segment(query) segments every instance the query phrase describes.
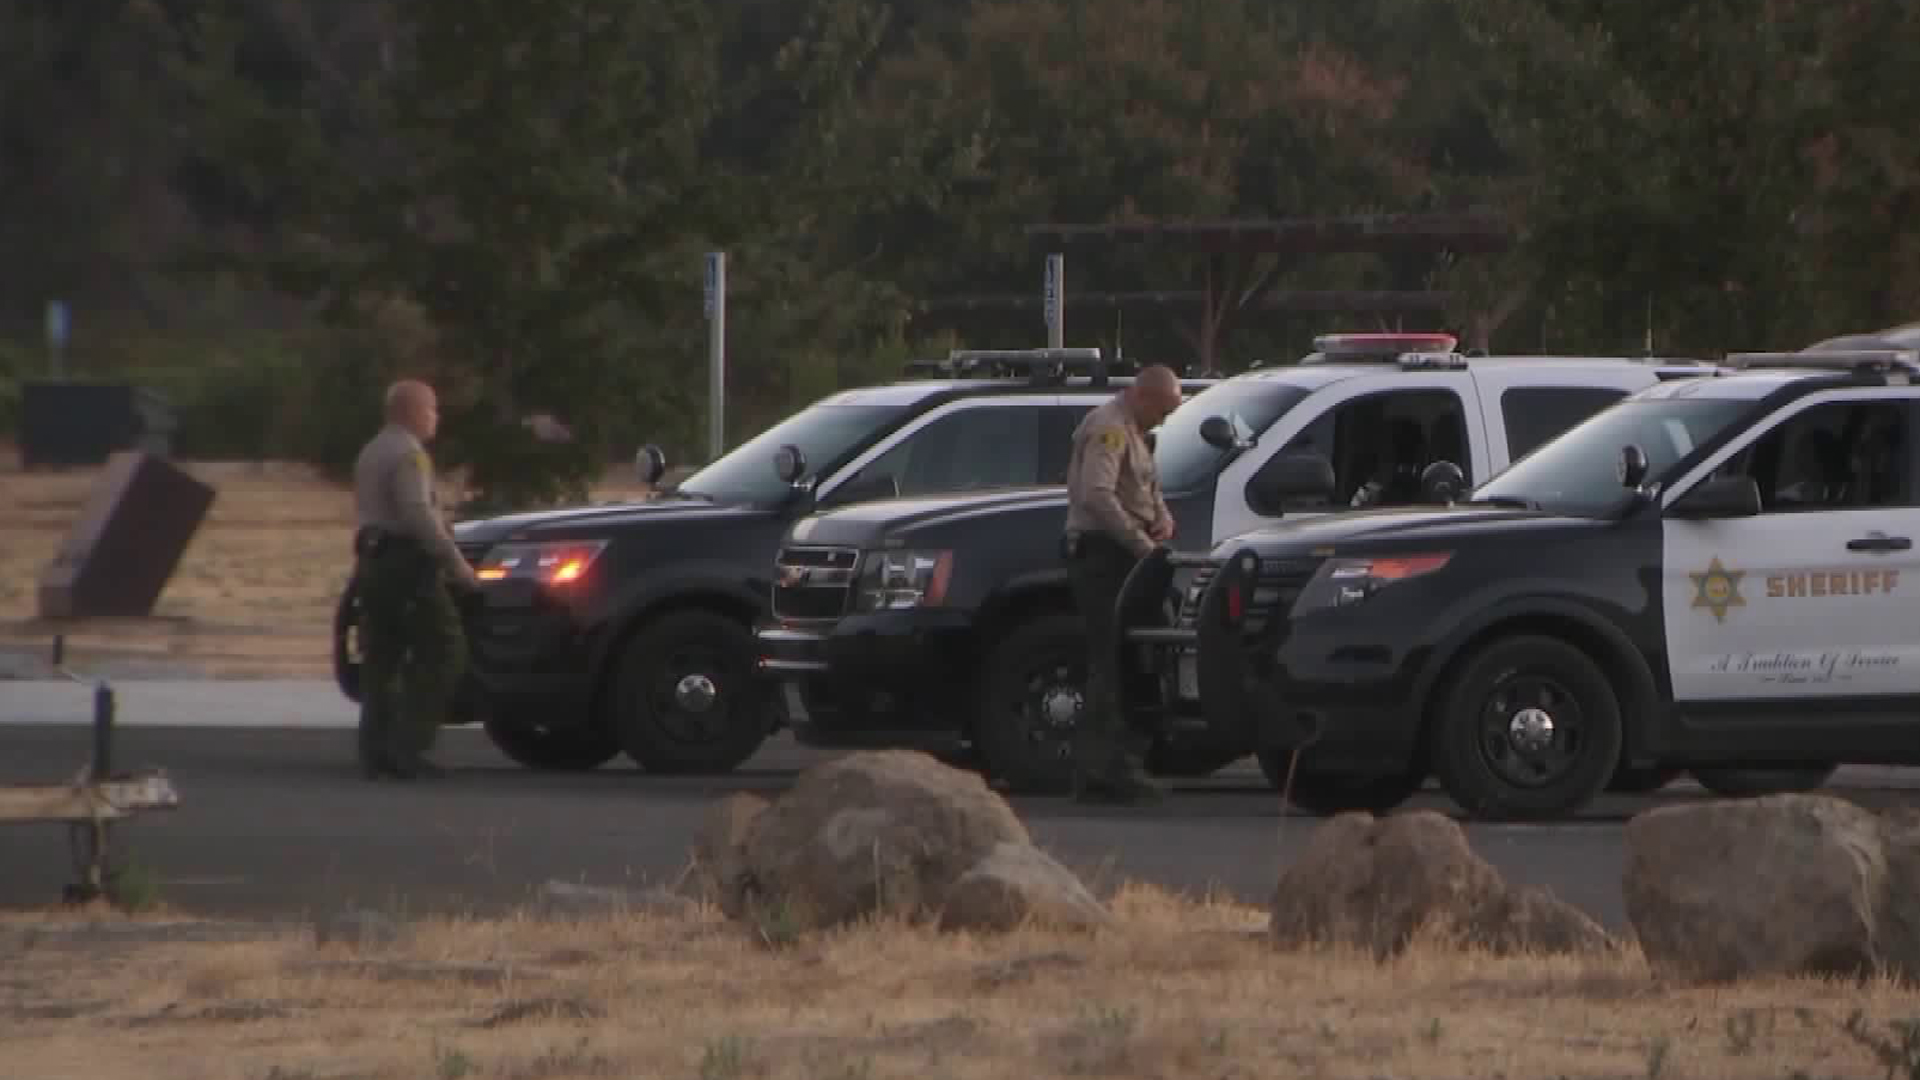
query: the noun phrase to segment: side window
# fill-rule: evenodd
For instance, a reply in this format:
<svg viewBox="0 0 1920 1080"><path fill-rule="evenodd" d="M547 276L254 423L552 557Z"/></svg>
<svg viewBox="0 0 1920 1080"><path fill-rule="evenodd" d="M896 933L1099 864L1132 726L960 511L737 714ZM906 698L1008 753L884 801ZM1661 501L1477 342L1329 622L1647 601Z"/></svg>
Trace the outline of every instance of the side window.
<svg viewBox="0 0 1920 1080"><path fill-rule="evenodd" d="M1500 397L1501 413L1508 443L1509 460L1518 460L1534 449L1623 398L1627 391L1613 388L1578 387L1524 387L1505 390Z"/></svg>
<svg viewBox="0 0 1920 1080"><path fill-rule="evenodd" d="M1329 459L1335 468L1334 507L1410 505L1420 500L1420 475L1429 463L1445 460L1459 466L1471 485L1474 474L1469 456L1464 403L1455 391L1427 389L1373 393L1344 403L1304 427L1276 456L1309 452Z"/></svg>
<svg viewBox="0 0 1920 1080"><path fill-rule="evenodd" d="M1760 490L1763 513L1783 513L1915 505L1908 456L1911 414L1905 402L1834 402L1808 408L1782 423L1721 466L1714 475L1751 477Z"/></svg>
<svg viewBox="0 0 1920 1080"><path fill-rule="evenodd" d="M1067 481L1067 472L1070 461L1073 433L1084 418L1095 406L1091 401L1050 406L1043 412L1039 454L1039 484L1063 487Z"/></svg>
<svg viewBox="0 0 1920 1080"><path fill-rule="evenodd" d="M861 470L858 481L891 475L903 497L991 487L1032 485L1038 482L1042 405L982 406L961 409L931 422Z"/></svg>

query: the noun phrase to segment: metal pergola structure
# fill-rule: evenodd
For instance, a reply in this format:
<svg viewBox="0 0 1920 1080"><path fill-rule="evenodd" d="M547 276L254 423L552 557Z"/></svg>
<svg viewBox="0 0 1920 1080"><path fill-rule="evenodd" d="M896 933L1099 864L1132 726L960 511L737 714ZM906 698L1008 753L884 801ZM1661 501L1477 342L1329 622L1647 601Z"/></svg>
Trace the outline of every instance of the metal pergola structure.
<svg viewBox="0 0 1920 1080"><path fill-rule="evenodd" d="M1442 252L1461 256L1509 251L1514 241L1512 226L1500 215L1483 211L1442 214L1367 214L1325 217L1185 222L1150 221L1101 224L1038 224L1025 227L1026 238L1035 249L1058 253L1111 251L1122 246L1141 246L1203 256L1201 289L1112 292L1065 292L1058 300L1065 308L1121 311L1144 308L1196 313L1178 328L1191 345L1204 373L1217 374L1215 358L1220 338L1235 316L1247 311L1342 312L1439 317L1453 298L1447 291L1411 288L1379 290L1281 290L1276 287L1282 272L1315 255L1373 253L1393 258L1396 278L1410 279ZM927 312L1014 311L1042 308L1045 300L1037 294L958 296L926 302Z"/></svg>

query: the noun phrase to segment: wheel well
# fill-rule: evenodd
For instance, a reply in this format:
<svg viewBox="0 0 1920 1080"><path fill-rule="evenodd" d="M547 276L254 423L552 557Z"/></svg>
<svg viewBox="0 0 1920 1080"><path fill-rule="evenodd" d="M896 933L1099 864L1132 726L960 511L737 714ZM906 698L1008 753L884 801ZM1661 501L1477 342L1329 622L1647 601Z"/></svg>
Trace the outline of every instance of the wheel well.
<svg viewBox="0 0 1920 1080"><path fill-rule="evenodd" d="M1581 651L1600 668L1620 698L1623 733L1621 761L1628 761L1638 750L1640 739L1636 718L1642 706L1641 681L1635 671L1634 660L1588 624L1572 617L1547 613L1537 613L1506 618L1480 630L1445 659L1448 672L1430 688L1414 753L1418 762L1430 760L1432 732L1447 698L1471 657L1497 639L1516 636L1540 636L1563 641Z"/></svg>
<svg viewBox="0 0 1920 1080"><path fill-rule="evenodd" d="M628 615L610 635L594 675L589 708L590 724L604 725L607 713L607 701L619 655L635 637L663 618L686 611L702 611L733 619L750 631L759 612L753 605L733 596L716 592L696 592L671 595Z"/></svg>

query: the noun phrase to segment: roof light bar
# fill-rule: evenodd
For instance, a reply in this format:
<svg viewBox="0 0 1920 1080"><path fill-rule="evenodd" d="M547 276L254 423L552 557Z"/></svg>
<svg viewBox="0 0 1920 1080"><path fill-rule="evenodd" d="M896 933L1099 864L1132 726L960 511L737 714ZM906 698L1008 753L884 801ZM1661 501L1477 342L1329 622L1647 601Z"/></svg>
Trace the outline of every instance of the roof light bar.
<svg viewBox="0 0 1920 1080"><path fill-rule="evenodd" d="M1417 332L1413 333L1360 333L1319 335L1314 340L1314 350L1328 356L1377 356L1392 357L1404 353L1451 353L1457 350L1458 340L1455 335L1442 332Z"/></svg>
<svg viewBox="0 0 1920 1080"><path fill-rule="evenodd" d="M1741 369L1762 368L1778 368L1887 373L1896 371L1909 376L1920 375L1920 351L1897 349L1875 350L1835 350L1811 352L1745 352L1728 354L1725 361L1728 366Z"/></svg>

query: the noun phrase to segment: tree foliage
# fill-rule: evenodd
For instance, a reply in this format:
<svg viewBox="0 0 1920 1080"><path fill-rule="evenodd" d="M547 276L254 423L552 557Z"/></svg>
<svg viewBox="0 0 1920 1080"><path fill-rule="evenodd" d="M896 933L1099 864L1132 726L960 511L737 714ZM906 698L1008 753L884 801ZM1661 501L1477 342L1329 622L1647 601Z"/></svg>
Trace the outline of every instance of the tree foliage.
<svg viewBox="0 0 1920 1080"><path fill-rule="evenodd" d="M881 0L355 0L18 0L0 9L0 302L0 382L31 360L40 307L56 295L76 302L85 365L137 357L142 378L193 392L197 424L283 452L331 459L357 445L385 380L418 371L447 388L446 461L464 464L496 503L574 497L591 469L647 439L694 457L706 443L701 254L729 252L729 442L835 387L882 378L909 352L951 342L1031 343L1041 326L932 315L928 303L957 294L1036 292L1043 253L1022 232L1030 224L1499 209L1520 226L1520 247L1508 256L1237 259L1155 247L1074 253L1069 291L1219 290L1217 311L1127 312L1129 354L1283 358L1310 333L1354 325L1357 316L1266 316L1256 302L1267 289L1451 288L1450 321L1488 333L1493 348L1574 350L1781 348L1915 318L1920 304L1920 143L1911 132L1920 92L1907 58L1920 50L1920 6L1872 0L1707 0L1667 7L1582 0ZM537 443L520 420L553 412L579 437L570 447ZM1071 337L1109 341L1072 317Z"/></svg>

